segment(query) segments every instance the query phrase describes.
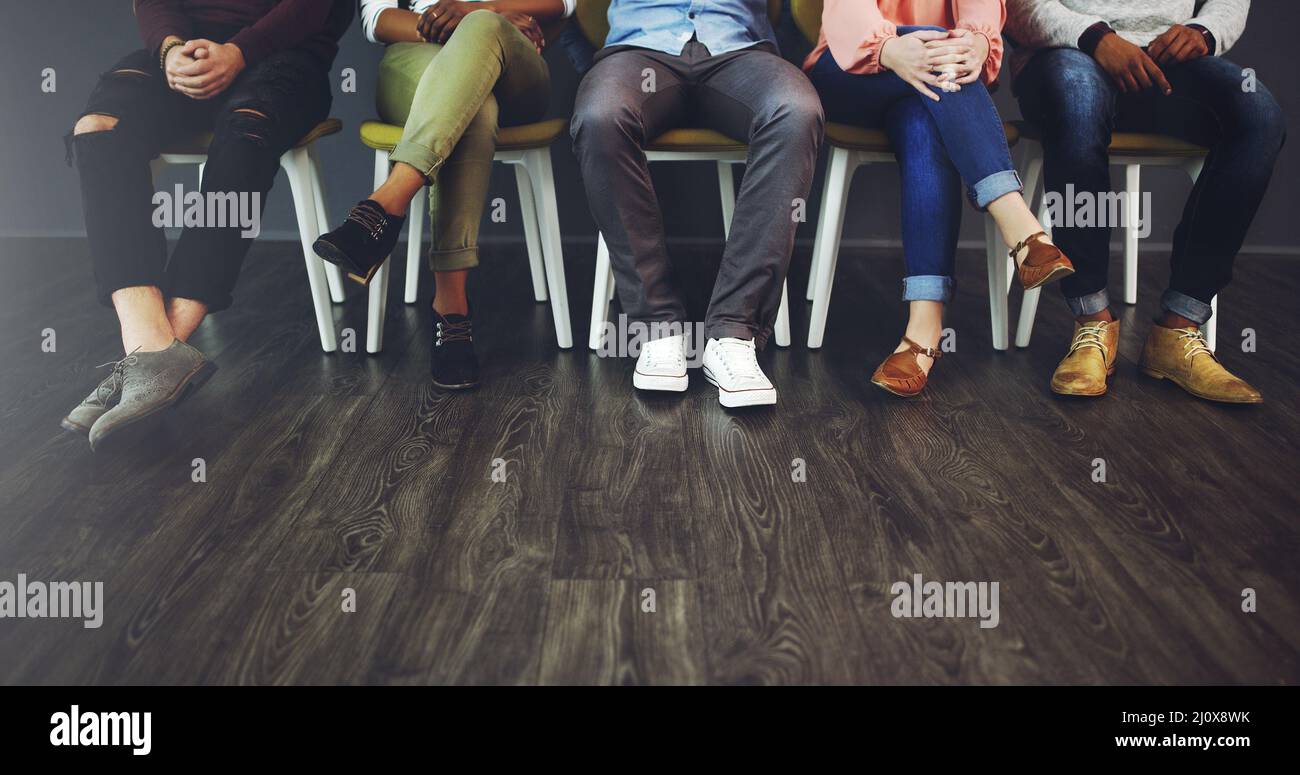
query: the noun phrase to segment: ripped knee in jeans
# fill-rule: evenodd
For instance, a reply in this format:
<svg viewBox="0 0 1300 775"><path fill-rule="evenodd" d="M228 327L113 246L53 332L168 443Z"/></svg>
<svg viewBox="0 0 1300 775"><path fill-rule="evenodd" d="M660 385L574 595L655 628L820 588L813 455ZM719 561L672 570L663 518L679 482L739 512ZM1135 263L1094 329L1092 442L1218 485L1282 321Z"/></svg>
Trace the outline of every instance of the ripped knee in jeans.
<svg viewBox="0 0 1300 775"><path fill-rule="evenodd" d="M239 107L232 110L228 119L231 128L237 135L262 146L267 143L272 120L268 114L261 110L249 107Z"/></svg>
<svg viewBox="0 0 1300 775"><path fill-rule="evenodd" d="M100 113L92 113L83 116L78 120L73 129L72 135L81 135L90 133L112 131L117 125L119 120L116 116Z"/></svg>

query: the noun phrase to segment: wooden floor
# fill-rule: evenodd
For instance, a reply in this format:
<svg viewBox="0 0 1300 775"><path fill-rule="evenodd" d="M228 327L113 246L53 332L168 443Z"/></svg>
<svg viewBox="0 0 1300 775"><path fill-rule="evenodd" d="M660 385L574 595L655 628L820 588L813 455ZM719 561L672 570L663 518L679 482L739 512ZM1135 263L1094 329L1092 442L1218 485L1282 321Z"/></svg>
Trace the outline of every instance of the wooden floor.
<svg viewBox="0 0 1300 775"><path fill-rule="evenodd" d="M1032 347L1002 354L991 351L982 257L963 254L952 318L958 351L939 363L927 396L905 403L867 385L866 376L901 334L900 261L884 252L843 255L824 350L805 349L808 305L793 303L795 347L760 356L781 395L776 410L728 414L697 373L684 396L640 396L630 388L630 361L599 358L583 349L592 270L592 246L569 245L569 285L579 349L558 351L547 306L532 302L526 262L517 248L488 249L474 287L484 386L473 394L445 395L428 385L428 311L400 304L397 281L382 355L320 353L296 244L256 245L232 310L210 319L192 341L221 366L215 380L172 417L154 446L117 457L97 456L57 422L104 374L93 367L118 356L114 318L93 302L83 241L0 241L6 272L0 302L0 579L104 581L105 625L90 631L74 620L0 620L0 683L1300 683L1300 409L1295 317L1300 262L1243 257L1236 282L1221 298L1220 348L1228 364L1263 390L1269 403L1256 409L1212 406L1138 375L1134 365L1167 268L1164 256L1144 257L1141 305L1125 309L1120 365L1110 396L1092 401L1057 400L1046 384L1069 336L1069 319L1055 292L1046 293ZM928 580L1000 582L1000 626L982 630L974 619L894 619L889 586L916 573ZM718 251L680 250L679 273L698 316ZM354 287L335 317L364 341L364 296ZM791 272L791 297L801 299L809 257L801 250ZM1241 353L1239 331L1254 328L1259 351ZM1240 611L1245 587L1257 592L1258 612ZM57 352L40 351L44 328L56 330ZM207 483L191 482L193 459L206 461ZM1094 458L1106 460L1107 483L1092 482ZM793 459L806 461L807 482L791 481ZM340 610L346 588L356 590L356 613ZM656 612L641 612L644 589L655 590ZM506 482L491 480L496 459L506 460Z"/></svg>

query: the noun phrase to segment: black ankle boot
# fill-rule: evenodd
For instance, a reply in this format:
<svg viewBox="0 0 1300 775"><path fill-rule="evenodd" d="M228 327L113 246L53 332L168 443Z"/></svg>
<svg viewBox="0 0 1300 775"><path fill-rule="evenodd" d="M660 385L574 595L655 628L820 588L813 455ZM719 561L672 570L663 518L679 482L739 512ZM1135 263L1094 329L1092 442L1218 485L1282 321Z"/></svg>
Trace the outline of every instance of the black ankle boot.
<svg viewBox="0 0 1300 775"><path fill-rule="evenodd" d="M405 218L387 213L377 202L368 199L356 204L340 227L323 235L314 243L313 248L318 256L343 268L351 278L364 285L368 284L385 259L391 254L399 238Z"/></svg>
<svg viewBox="0 0 1300 775"><path fill-rule="evenodd" d="M478 362L473 348L472 321L470 316L454 314L443 315L434 310L433 342L431 348L431 372L434 385L447 390L462 390L477 387L479 378Z"/></svg>

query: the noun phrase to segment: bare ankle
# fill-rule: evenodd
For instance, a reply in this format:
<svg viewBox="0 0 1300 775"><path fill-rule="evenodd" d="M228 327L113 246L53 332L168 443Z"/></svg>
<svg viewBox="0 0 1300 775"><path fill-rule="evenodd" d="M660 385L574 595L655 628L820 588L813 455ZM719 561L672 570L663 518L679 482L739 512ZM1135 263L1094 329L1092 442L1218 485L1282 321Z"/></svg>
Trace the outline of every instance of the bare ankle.
<svg viewBox="0 0 1300 775"><path fill-rule="evenodd" d="M1076 317L1076 321L1080 323L1097 322L1114 322L1115 319L1108 308L1095 313L1087 314Z"/></svg>

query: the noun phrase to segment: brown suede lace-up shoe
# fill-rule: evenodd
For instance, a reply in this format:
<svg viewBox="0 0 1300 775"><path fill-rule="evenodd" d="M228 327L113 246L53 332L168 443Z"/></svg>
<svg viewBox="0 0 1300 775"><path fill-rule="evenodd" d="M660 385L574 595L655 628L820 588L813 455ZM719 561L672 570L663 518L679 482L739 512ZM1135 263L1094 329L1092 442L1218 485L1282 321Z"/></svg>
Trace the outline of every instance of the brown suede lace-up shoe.
<svg viewBox="0 0 1300 775"><path fill-rule="evenodd" d="M893 353L878 366L871 378L871 383L889 392L902 397L912 397L921 393L928 381L928 374L922 368L917 360L916 355L924 355L937 361L942 354L937 348L923 347L904 335L902 341L908 345L908 349Z"/></svg>
<svg viewBox="0 0 1300 775"><path fill-rule="evenodd" d="M1239 404L1256 404L1264 402L1261 394L1253 387L1227 370L1209 348L1202 332L1196 328L1167 328L1157 324L1153 326L1144 346L1140 364L1141 373L1159 379L1168 379L1193 395L1211 401Z"/></svg>
<svg viewBox="0 0 1300 775"><path fill-rule="evenodd" d="M1069 350L1054 372L1050 383L1052 391L1061 395L1084 396L1101 396L1107 392L1107 378L1114 373L1120 327L1119 320L1076 323L1073 337Z"/></svg>
<svg viewBox="0 0 1300 775"><path fill-rule="evenodd" d="M1040 287L1050 282L1061 279L1074 273L1073 265L1060 249L1051 243L1044 240L1046 233L1041 231L1027 237L1009 251L1009 255L1013 261L1022 249L1027 251L1024 261L1019 265L1018 276L1023 288L1027 290Z"/></svg>

